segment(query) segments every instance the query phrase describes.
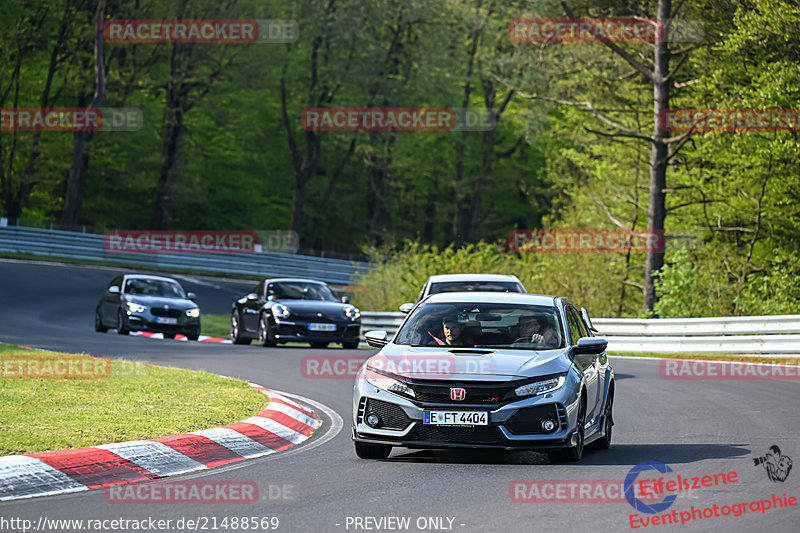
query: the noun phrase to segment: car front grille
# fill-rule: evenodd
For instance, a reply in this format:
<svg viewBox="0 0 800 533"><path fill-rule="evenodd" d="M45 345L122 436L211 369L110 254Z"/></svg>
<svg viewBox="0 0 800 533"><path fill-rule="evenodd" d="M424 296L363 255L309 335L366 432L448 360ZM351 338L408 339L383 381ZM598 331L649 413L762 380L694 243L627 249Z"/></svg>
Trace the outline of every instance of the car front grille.
<svg viewBox="0 0 800 533"><path fill-rule="evenodd" d="M411 386L415 393L415 400L424 403L444 403L451 404L455 403L450 396L450 389L456 387L464 388L466 392L464 400L457 402L461 404L502 403L510 399L509 393L513 394L513 388L506 386L498 386L496 383L492 384L470 384L464 383L450 382L446 385L437 385L412 383Z"/></svg>
<svg viewBox="0 0 800 533"><path fill-rule="evenodd" d="M370 398L367 401L362 420L371 414L376 414L380 420L380 424L376 429L381 429L404 430L410 425L412 421L406 414L400 406L386 402Z"/></svg>
<svg viewBox="0 0 800 533"><path fill-rule="evenodd" d="M153 307L149 310L153 316L162 317L178 318L182 315L183 311L178 309L174 309L161 307Z"/></svg>
<svg viewBox="0 0 800 533"><path fill-rule="evenodd" d="M447 443L460 443L491 444L508 443L497 426L452 427L423 425L418 423L403 440Z"/></svg>

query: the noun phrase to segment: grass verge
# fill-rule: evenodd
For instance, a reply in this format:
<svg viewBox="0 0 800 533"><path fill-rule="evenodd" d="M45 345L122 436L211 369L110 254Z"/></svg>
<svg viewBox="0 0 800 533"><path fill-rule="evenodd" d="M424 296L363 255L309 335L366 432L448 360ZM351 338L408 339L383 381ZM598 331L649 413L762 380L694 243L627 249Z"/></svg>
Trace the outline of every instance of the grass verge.
<svg viewBox="0 0 800 533"><path fill-rule="evenodd" d="M230 314L204 314L201 319L202 321L202 335L227 339L230 338Z"/></svg>
<svg viewBox="0 0 800 533"><path fill-rule="evenodd" d="M268 397L244 383L197 371L155 366L131 361L96 359L88 356L29 349L0 343L0 455L19 454L61 450L117 442L154 438L204 429L240 421L256 414L268 405ZM65 369L74 360L76 368L89 368L92 379L22 377L21 369Z"/></svg>
<svg viewBox="0 0 800 533"><path fill-rule="evenodd" d="M717 361L749 362L754 363L768 363L792 365L796 365L800 364L800 357L789 357L785 358L766 355L762 357L758 356L729 354L693 354L669 353L630 352L606 352L609 356L632 357L646 357L672 359L687 359Z"/></svg>

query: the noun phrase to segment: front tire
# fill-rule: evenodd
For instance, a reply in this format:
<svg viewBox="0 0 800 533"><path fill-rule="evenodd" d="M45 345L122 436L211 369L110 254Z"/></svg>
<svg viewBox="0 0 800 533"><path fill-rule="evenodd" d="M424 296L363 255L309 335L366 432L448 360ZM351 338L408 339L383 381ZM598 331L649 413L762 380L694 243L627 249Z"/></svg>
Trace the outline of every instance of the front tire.
<svg viewBox="0 0 800 533"><path fill-rule="evenodd" d="M327 347L329 343L327 342L311 342L310 345L313 348L318 349L322 349L327 348Z"/></svg>
<svg viewBox="0 0 800 533"><path fill-rule="evenodd" d="M576 424L577 440L577 446L563 449L548 454L552 462L579 462L583 455L585 440L585 424L586 402L585 396L582 396L580 401Z"/></svg>
<svg viewBox="0 0 800 533"><path fill-rule="evenodd" d="M230 336L233 344L251 344L251 339L247 338L242 335L241 326L241 319L239 313L235 310L231 315L231 319Z"/></svg>
<svg viewBox="0 0 800 533"><path fill-rule="evenodd" d="M354 443L357 456L362 459L386 459L390 454L393 446L386 445L368 444L355 441Z"/></svg>
<svg viewBox="0 0 800 533"><path fill-rule="evenodd" d="M614 387L612 382L604 411L604 436L593 443L596 448L601 449L608 449L611 445L613 423L613 411L614 391Z"/></svg>
<svg viewBox="0 0 800 533"><path fill-rule="evenodd" d="M103 333L107 332L108 328L104 326L103 322L101 317L99 308L95 311L94 323L94 327L95 331Z"/></svg>
<svg viewBox="0 0 800 533"><path fill-rule="evenodd" d="M118 310L117 330L118 334L123 335L127 335L129 332L129 328L127 322L125 318L122 310Z"/></svg>
<svg viewBox="0 0 800 533"><path fill-rule="evenodd" d="M262 313L259 320L258 336L260 344L265 347L272 347L276 346L277 342L271 320L267 317L266 313Z"/></svg>
<svg viewBox="0 0 800 533"><path fill-rule="evenodd" d="M357 349L359 344L358 340L350 342L343 342L342 344L342 348L345 349Z"/></svg>

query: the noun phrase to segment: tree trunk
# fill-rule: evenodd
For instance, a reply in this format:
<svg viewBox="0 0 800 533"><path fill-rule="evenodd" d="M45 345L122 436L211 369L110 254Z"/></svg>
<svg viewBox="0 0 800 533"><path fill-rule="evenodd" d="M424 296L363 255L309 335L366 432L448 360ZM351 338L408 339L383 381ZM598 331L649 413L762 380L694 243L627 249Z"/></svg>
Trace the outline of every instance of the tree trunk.
<svg viewBox="0 0 800 533"><path fill-rule="evenodd" d="M666 176L668 151L664 132L661 127L661 113L669 108L669 83L667 78L669 71L669 56L667 32L665 30L655 44L655 51L653 77L654 101L654 125L650 163L648 222L648 232L663 232L666 213ZM652 311L657 300L654 282L654 278L664 263L664 250L647 250L645 268L645 284L643 292L643 308L648 311ZM671 0L659 0L657 17L660 28L664 28L670 19L671 9Z"/></svg>
<svg viewBox="0 0 800 533"><path fill-rule="evenodd" d="M87 166L84 153L85 147L89 133L86 129L76 132L71 164L68 176L63 211L61 221L62 226L69 227L73 226L77 223L81 208L85 178L84 170ZM103 51L104 39L103 34L106 0L98 0L95 16L95 37L94 54L95 88L93 97L88 107L92 109L98 108L102 102L105 90L105 71L103 61Z"/></svg>

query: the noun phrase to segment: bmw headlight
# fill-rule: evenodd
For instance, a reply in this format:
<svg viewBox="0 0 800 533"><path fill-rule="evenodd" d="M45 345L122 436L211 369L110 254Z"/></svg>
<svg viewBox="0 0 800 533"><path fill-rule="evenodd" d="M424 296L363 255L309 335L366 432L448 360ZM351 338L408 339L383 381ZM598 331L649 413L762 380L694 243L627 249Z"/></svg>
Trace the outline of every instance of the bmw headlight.
<svg viewBox="0 0 800 533"><path fill-rule="evenodd" d="M275 304L272 308L273 315L277 318L285 319L289 317L290 313L288 307L282 304Z"/></svg>
<svg viewBox="0 0 800 533"><path fill-rule="evenodd" d="M201 309L197 308L186 309L185 313L187 317L196 318L200 316L200 310Z"/></svg>
<svg viewBox="0 0 800 533"><path fill-rule="evenodd" d="M518 396L524 396L539 395L556 390L563 386L566 380L566 376L562 375L555 378L539 381L523 385L515 389L515 394Z"/></svg>
<svg viewBox="0 0 800 533"><path fill-rule="evenodd" d="M353 306L347 306L344 310L345 316L351 320L356 320L361 317L360 316L360 310L357 308Z"/></svg>
<svg viewBox="0 0 800 533"><path fill-rule="evenodd" d="M367 366L366 373L366 378L367 382L376 387L383 390L400 394L412 397L415 397L414 391L406 384L400 381L382 374L378 372L369 366Z"/></svg>
<svg viewBox="0 0 800 533"><path fill-rule="evenodd" d="M129 311L135 313L140 313L145 311L146 307L142 305L138 304L134 302L128 301L126 305Z"/></svg>

